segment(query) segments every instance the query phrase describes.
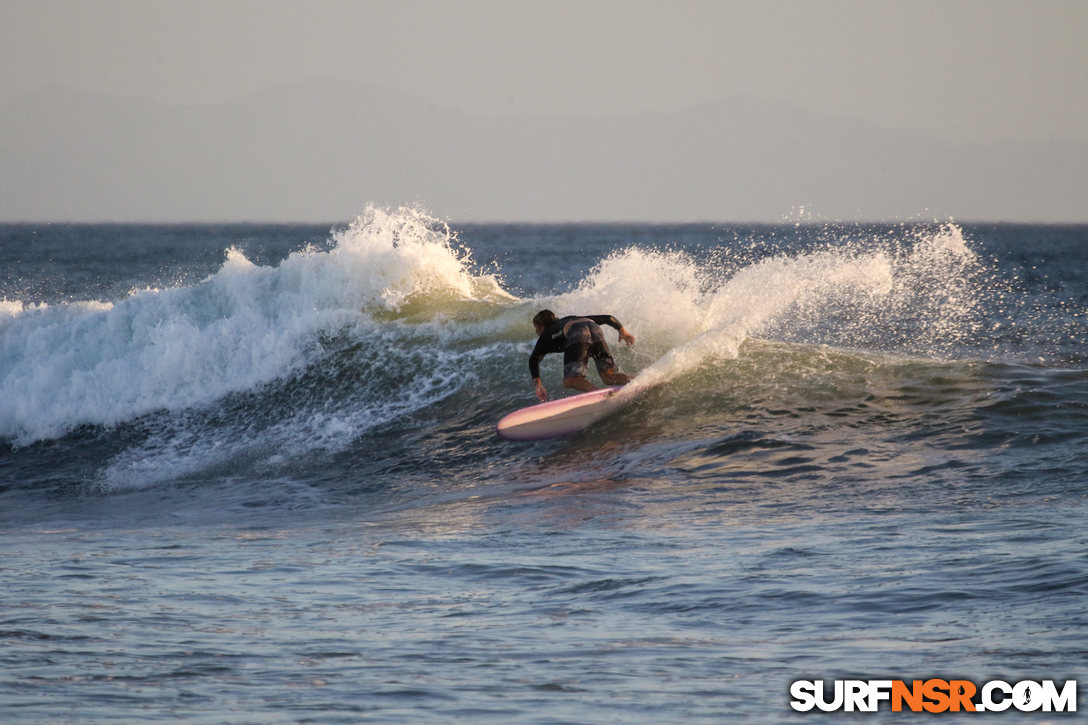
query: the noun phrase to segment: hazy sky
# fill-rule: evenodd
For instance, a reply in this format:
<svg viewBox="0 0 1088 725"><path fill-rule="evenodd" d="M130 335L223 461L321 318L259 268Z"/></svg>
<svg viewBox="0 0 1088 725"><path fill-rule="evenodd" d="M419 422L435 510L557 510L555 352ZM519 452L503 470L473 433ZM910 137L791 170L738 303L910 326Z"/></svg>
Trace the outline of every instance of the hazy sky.
<svg viewBox="0 0 1088 725"><path fill-rule="evenodd" d="M1088 209L1088 0L657 0L496 0L0 0L0 220L343 220L368 204L413 204L462 220L782 220L801 208L830 219L956 218L1025 221L1082 221Z"/></svg>
<svg viewBox="0 0 1088 725"><path fill-rule="evenodd" d="M598 114L667 110L745 94L823 113L860 118L957 141L1014 138L1088 141L1088 2L970 0L630 1L533 2L225 0L4 0L0 5L0 102L49 84L64 83L85 91L141 95L168 102L206 104L271 86L315 79L362 81L396 89L477 114L531 113Z"/></svg>

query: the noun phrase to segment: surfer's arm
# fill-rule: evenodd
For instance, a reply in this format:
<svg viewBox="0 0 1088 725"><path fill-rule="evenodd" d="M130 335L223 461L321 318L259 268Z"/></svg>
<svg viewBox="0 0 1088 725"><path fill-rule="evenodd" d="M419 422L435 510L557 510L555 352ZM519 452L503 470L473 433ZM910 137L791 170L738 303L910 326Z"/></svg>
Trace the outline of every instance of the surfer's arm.
<svg viewBox="0 0 1088 725"><path fill-rule="evenodd" d="M549 352L547 338L542 335L538 340L529 358L529 371L534 383L535 392L538 398L542 401L546 401L548 398L546 390L543 385L540 376L539 364L542 358Z"/></svg>
<svg viewBox="0 0 1088 725"><path fill-rule="evenodd" d="M612 315L594 315L587 317L598 325L608 325L617 330L623 329L623 325Z"/></svg>
<svg viewBox="0 0 1088 725"><path fill-rule="evenodd" d="M535 380L540 380L540 362L549 351L547 348L547 344L544 336L540 336L529 358L529 370L531 377Z"/></svg>
<svg viewBox="0 0 1088 725"><path fill-rule="evenodd" d="M629 346L634 345L635 339L614 316L610 315L595 315L588 318L599 325L608 325L614 328L618 331L620 340L624 342Z"/></svg>

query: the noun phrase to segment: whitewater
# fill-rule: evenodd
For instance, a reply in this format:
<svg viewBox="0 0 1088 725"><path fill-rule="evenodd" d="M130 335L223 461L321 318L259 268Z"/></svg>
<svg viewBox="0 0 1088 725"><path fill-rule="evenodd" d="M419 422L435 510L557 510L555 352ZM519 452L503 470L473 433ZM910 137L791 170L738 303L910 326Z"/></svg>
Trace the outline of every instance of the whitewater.
<svg viewBox="0 0 1088 725"><path fill-rule="evenodd" d="M4 641L0 702L6 721L78 720L644 722L790 719L789 682L824 677L1075 678L1083 668L1088 576L1084 529L1088 423L1088 228L964 223L717 225L457 225L413 208L369 208L354 221L337 226L3 226L0 231L0 529L7 544L0 637ZM493 429L501 415L535 401L527 364L534 314L544 307L562 314L613 314L638 337L633 349L608 338L619 365L646 391L616 415L569 439L528 444L503 441ZM541 365L548 390L560 391L561 361L547 357Z"/></svg>
<svg viewBox="0 0 1088 725"><path fill-rule="evenodd" d="M668 358L646 372L654 380L672 377L710 357L736 358L741 343L771 326L820 327L819 316L849 304L851 323L832 331L837 338L878 328L877 314L890 306L905 307L939 330L922 329L926 344L936 343L941 332L957 333L964 303L954 289L964 286L972 258L955 226L943 227L900 260L886 252L824 251L797 257L774 257L756 262L727 279L728 265L705 269L683 252L628 248L597 262L572 292L523 300L504 290L494 274L474 273L470 252L457 246L450 229L414 210L372 210L332 236L330 248L297 250L275 266L257 266L237 248L226 249L224 264L204 281L188 287L137 289L118 301L84 300L56 305L4 299L3 378L0 434L21 444L62 436L82 424L113 426L159 410L182 412L289 376L326 358L320 344L321 335L348 335L357 343L380 344L389 336L424 334L451 359L429 361L441 370L432 376L425 370L417 388L442 390L457 366L470 367L458 356L487 354L487 346L461 351L456 339L489 339L496 343L523 340L525 310L548 306L574 310L620 309L649 343L642 360L668 352ZM918 301L920 287L941 283L943 299ZM435 401L427 397L409 409ZM400 391L412 399L411 385Z"/></svg>

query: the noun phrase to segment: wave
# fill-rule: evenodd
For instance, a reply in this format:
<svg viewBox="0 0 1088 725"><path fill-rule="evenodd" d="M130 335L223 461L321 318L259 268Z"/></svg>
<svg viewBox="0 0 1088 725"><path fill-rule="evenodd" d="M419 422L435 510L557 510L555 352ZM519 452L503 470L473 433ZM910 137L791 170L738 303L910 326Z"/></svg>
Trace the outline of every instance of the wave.
<svg viewBox="0 0 1088 725"><path fill-rule="evenodd" d="M886 245L842 244L799 255L780 254L764 258L700 261L688 254L634 248L618 251L600 263L575 291L554 300L561 308L621 310L628 327L649 332L650 356L657 360L639 375L643 383L660 383L710 359L735 359L743 342L754 337L805 343L819 343L867 350L941 357L972 341L980 325L978 312L981 269L977 256L968 248L961 230L952 224Z"/></svg>
<svg viewBox="0 0 1088 725"><path fill-rule="evenodd" d="M398 311L422 295L469 301L511 299L491 275L473 275L468 254L456 248L451 232L436 228L430 219L412 210L389 212L372 208L345 229L334 234L330 250L306 249L292 254L276 267L256 266L238 249L227 249L225 262L215 274L195 286L135 291L123 301L26 306L8 301L0 311L5 316L0 331L0 435L21 444L61 436L82 424L113 425L160 410L179 411L208 404L232 392L245 391L297 372L313 362L320 335L358 326L363 337L375 328L374 313Z"/></svg>
<svg viewBox="0 0 1088 725"><path fill-rule="evenodd" d="M672 403L651 396L648 404L687 410L689 433L697 420L743 416L744 404L729 397L734 387L758 397L752 381L767 378L788 386L799 375L833 388L844 385L841 372L852 367L888 369L881 356L921 358L928 361L971 358L990 343L979 336L989 276L957 226L950 224L884 238L830 238L813 250L769 254L759 244L714 246L694 251L626 245L609 253L566 292L518 297L504 289L499 268L481 266L448 226L417 210L370 208L347 227L332 232L327 245L296 250L276 266L255 265L238 249L228 249L221 269L195 285L135 291L120 301L27 306L6 301L0 309L0 435L18 447L65 436L89 426L111 437L109 458L96 476L100 487L117 491L238 472L272 478L340 454L398 465L387 453L417 444L436 459L498 455L492 427L499 414L532 401L525 359L533 342L529 319L542 306L563 314L615 313L639 338L636 347L614 349L621 366L638 374L635 387L675 381ZM803 374L786 362L799 359L812 368ZM545 363L545 376L558 377L558 365Z"/></svg>

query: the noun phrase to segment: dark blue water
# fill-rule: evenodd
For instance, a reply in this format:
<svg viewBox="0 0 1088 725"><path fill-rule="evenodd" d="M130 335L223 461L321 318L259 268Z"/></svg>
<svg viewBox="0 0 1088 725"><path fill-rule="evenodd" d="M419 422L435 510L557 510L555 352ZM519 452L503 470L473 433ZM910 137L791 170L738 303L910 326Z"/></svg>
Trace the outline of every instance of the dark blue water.
<svg viewBox="0 0 1088 725"><path fill-rule="evenodd" d="M408 722L774 722L805 717L789 709L789 684L796 679L956 677L973 680L1084 679L1088 652L1088 325L1088 227L938 224L757 226L487 225L450 228L417 212L370 210L352 226L0 226L0 530L4 543L0 613L0 710L4 721ZM543 306L564 314L614 313L639 339L634 348L613 345L620 367L656 384L619 413L568 439L529 444L504 441L493 430L502 414L535 401L527 369L532 315ZM560 359L544 360L545 385L560 394ZM1040 721L1010 712L1001 721Z"/></svg>

